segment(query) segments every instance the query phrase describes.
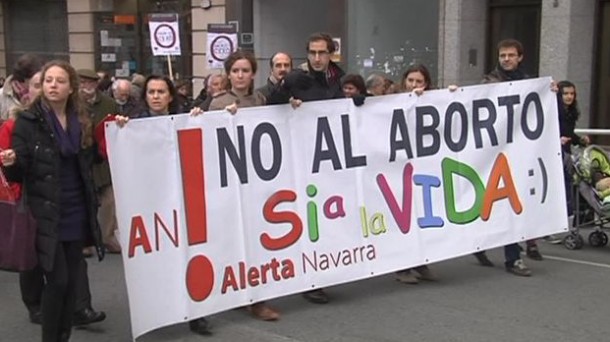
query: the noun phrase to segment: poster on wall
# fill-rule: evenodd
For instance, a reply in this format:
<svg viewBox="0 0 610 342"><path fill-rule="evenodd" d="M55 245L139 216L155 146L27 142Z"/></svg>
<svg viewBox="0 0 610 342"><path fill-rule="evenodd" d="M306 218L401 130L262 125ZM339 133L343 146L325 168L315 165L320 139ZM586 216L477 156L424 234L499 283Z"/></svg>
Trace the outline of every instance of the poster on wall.
<svg viewBox="0 0 610 342"><path fill-rule="evenodd" d="M154 56L173 55L177 56L181 55L181 51L178 18L177 14L168 13L166 14L149 14L148 18L149 24L150 36L152 52Z"/></svg>
<svg viewBox="0 0 610 342"><path fill-rule="evenodd" d="M341 38L337 37L333 37L332 39L334 44L335 50L333 54L331 56L331 61L335 62L336 63L341 62Z"/></svg>
<svg viewBox="0 0 610 342"><path fill-rule="evenodd" d="M225 61L231 54L237 50L238 46L238 39L236 26L232 24L208 24L207 43L207 48L206 52L209 69L222 69Z"/></svg>

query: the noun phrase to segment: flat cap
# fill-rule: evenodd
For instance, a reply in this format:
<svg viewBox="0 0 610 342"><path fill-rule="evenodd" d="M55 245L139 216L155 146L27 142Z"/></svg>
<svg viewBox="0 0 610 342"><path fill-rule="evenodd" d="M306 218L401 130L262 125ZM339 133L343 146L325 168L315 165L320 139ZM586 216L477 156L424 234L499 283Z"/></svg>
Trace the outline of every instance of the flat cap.
<svg viewBox="0 0 610 342"><path fill-rule="evenodd" d="M100 78L95 71L94 71L90 69L81 69L77 70L77 75L78 73L79 77L84 78L96 80L99 80Z"/></svg>

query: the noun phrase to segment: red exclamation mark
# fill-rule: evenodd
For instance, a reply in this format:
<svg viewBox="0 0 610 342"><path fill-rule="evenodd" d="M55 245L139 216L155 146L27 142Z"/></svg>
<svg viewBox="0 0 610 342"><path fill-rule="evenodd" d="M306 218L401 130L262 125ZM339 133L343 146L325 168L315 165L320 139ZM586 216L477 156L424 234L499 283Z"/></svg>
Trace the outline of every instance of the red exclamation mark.
<svg viewBox="0 0 610 342"><path fill-rule="evenodd" d="M206 211L204 159L202 140L203 134L201 129L178 130L178 139L185 209L187 234L189 247L207 242L207 222ZM214 280L214 270L211 262L205 255L197 255L189 261L186 274L186 284L189 295L195 301L203 301L209 296L213 288Z"/></svg>

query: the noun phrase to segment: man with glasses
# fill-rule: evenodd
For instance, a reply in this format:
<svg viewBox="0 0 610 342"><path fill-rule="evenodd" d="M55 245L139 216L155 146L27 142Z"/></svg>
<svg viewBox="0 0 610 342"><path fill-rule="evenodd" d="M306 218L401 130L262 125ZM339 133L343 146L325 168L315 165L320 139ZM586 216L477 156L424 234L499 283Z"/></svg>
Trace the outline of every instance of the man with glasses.
<svg viewBox="0 0 610 342"><path fill-rule="evenodd" d="M345 73L339 66L330 60L331 56L335 51L335 45L330 35L323 33L315 33L309 37L306 48L307 50L307 62L301 65L296 69L286 75L282 83L282 87L293 99L303 101L312 101L339 98L343 98L341 83L341 79Z"/></svg>
<svg viewBox="0 0 610 342"><path fill-rule="evenodd" d="M340 67L330 60L331 55L335 50L335 46L332 39L328 34L322 33L315 33L310 36L307 42L307 61L286 75L278 89L291 103L294 107L298 107L302 101L311 101L331 99L344 98L341 83L341 79L345 73ZM329 302L329 298L322 288L303 293L304 298L313 303L320 304L325 304ZM353 102L360 106L364 102L363 97L358 104L356 98Z"/></svg>
<svg viewBox="0 0 610 342"><path fill-rule="evenodd" d="M495 83L521 80L530 78L521 67L521 63L524 57L523 54L524 49L522 45L519 41L512 39L508 39L498 42L498 63L495 69L484 77L483 83ZM504 246L505 258L505 268L508 272L518 276L531 276L531 271L522 260L520 256L520 247L516 242L508 245ZM539 252L536 243L536 239L527 241L527 255L534 260L543 260ZM493 267L494 265L488 258L484 250L474 254L478 261L483 266Z"/></svg>

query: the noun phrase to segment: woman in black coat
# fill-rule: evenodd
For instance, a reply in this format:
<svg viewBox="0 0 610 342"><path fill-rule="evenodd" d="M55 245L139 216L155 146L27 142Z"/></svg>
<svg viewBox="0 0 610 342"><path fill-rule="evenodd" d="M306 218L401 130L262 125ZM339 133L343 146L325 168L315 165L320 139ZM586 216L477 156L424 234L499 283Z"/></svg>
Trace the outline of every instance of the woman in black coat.
<svg viewBox="0 0 610 342"><path fill-rule="evenodd" d="M565 80L557 83L558 89L558 105L559 115L560 131L562 148L565 153L571 153L571 145L585 146L589 144L590 140L588 136L580 136L575 133L576 123L580 116L580 111L577 104L576 87L572 82Z"/></svg>
<svg viewBox="0 0 610 342"><path fill-rule="evenodd" d="M580 111L578 107L576 92L576 86L570 81L565 80L558 83L558 108L561 144L564 163L564 178L566 190L567 209L569 217L574 214L574 200L572 191L573 183L570 169L572 168L571 149L571 145L585 146L589 144L590 140L588 136L580 136L575 133L576 123L580 116ZM580 218L578 222L588 221L584 218Z"/></svg>
<svg viewBox="0 0 610 342"><path fill-rule="evenodd" d="M40 266L44 272L46 280L42 298L42 342L69 341L75 302L75 288L77 268L82 259L82 249L86 241L92 241L96 247L100 261L104 255L99 227L96 220L97 206L91 170L96 151L92 134L92 125L85 109L78 96L79 80L74 68L64 61L51 61L42 70L42 93L31 105L28 110L19 114L13 133L12 150L1 151L0 161L9 179L23 184L28 206L37 223L36 246Z"/></svg>

